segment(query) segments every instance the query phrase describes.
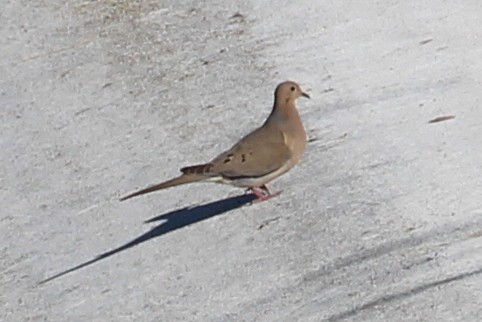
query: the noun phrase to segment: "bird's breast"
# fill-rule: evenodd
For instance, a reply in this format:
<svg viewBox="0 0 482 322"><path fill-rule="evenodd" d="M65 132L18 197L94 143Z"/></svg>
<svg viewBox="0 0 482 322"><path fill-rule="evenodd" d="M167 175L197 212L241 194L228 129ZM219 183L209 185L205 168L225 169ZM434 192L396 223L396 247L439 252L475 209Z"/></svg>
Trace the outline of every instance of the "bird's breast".
<svg viewBox="0 0 482 322"><path fill-rule="evenodd" d="M292 153L292 160L293 165L297 164L300 160L304 153L306 147L307 139L305 131L302 125L298 126L300 127L296 127L293 131L284 131L283 134L284 143L288 146Z"/></svg>

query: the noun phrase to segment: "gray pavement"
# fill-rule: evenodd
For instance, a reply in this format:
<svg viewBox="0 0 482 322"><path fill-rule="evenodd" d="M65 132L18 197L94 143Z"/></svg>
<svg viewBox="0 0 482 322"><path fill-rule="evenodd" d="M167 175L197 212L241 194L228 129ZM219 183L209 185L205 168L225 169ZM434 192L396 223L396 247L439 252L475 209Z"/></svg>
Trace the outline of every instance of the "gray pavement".
<svg viewBox="0 0 482 322"><path fill-rule="evenodd" d="M482 137L481 133L482 9L481 1L273 1L140 1L112 0L98 1L3 1L0 13L0 204L0 321L481 321L482 312ZM181 166L206 161L258 125L269 113L276 84L287 79L298 81L313 99L297 102L311 140L301 165L271 184L271 189L284 191L277 199L253 205L240 189L206 183L179 187L120 203L119 195L177 175ZM455 116L450 120L428 123L440 116Z"/></svg>

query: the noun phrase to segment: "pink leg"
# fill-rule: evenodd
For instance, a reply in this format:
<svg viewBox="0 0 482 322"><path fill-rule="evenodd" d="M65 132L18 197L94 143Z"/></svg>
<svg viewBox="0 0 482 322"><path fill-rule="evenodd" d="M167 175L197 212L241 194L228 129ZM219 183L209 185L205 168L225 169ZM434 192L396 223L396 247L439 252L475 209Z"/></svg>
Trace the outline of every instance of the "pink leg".
<svg viewBox="0 0 482 322"><path fill-rule="evenodd" d="M257 196L258 200L257 198L254 202L258 202L265 201L277 196L281 193L281 191L273 194L270 192L266 186L267 185L264 185L258 188L254 187L249 189Z"/></svg>
<svg viewBox="0 0 482 322"><path fill-rule="evenodd" d="M271 193L266 185L263 185L260 187L259 188L264 191L267 195L271 195Z"/></svg>

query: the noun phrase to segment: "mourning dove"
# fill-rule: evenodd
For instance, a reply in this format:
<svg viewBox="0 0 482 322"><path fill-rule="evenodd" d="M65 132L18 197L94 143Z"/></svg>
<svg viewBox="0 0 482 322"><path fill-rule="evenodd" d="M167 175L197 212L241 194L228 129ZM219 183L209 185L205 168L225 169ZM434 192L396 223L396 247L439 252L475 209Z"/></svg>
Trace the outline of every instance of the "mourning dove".
<svg viewBox="0 0 482 322"><path fill-rule="evenodd" d="M271 194L266 186L267 183L288 171L299 162L304 152L307 140L305 131L294 102L299 96L309 97L296 82L287 81L278 85L275 91L275 99L271 114L262 126L244 137L230 149L222 153L208 163L181 168L182 175L162 183L151 186L123 197L119 200L124 200L147 193L183 184L195 182L212 182L232 185L249 189L257 196L258 200L267 200L278 194Z"/></svg>

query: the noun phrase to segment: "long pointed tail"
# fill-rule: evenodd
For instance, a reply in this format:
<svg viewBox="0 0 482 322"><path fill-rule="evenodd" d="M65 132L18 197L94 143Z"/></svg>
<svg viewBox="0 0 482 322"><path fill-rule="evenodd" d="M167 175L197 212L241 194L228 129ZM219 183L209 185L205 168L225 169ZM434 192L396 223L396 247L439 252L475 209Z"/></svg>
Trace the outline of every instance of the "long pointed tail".
<svg viewBox="0 0 482 322"><path fill-rule="evenodd" d="M185 175L182 175L178 177L172 179L165 182L153 185L146 188L130 194L120 198L119 200L122 201L141 195L159 190L164 189L175 186L189 183L199 181L205 180L206 177L198 175L189 174Z"/></svg>

